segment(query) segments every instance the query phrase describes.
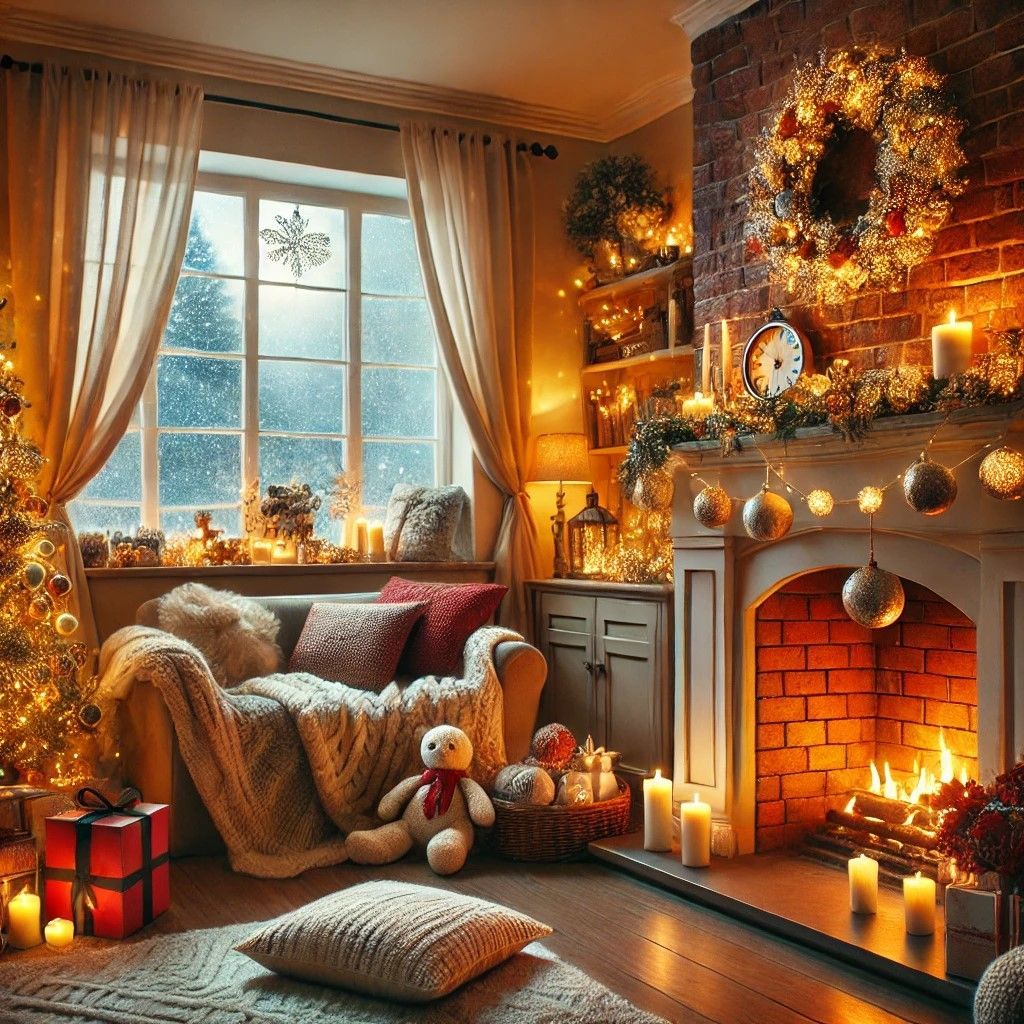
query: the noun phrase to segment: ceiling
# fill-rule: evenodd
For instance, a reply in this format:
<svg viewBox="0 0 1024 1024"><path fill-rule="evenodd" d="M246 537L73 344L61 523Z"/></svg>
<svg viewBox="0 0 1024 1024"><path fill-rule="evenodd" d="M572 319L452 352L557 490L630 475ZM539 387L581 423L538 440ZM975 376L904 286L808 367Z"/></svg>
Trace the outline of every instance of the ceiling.
<svg viewBox="0 0 1024 1024"><path fill-rule="evenodd" d="M722 8L746 6L736 0L215 0L24 0L20 5L0 7L0 31L6 39L21 39L212 73L424 110L502 121L606 141L690 100L689 30Z"/></svg>

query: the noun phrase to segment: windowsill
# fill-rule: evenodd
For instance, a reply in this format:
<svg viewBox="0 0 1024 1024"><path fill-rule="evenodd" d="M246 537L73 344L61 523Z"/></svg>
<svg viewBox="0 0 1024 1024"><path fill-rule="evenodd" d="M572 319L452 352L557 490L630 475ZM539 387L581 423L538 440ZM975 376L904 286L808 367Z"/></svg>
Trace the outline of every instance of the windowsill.
<svg viewBox="0 0 1024 1024"><path fill-rule="evenodd" d="M247 577L274 576L330 575L351 576L389 573L445 571L493 572L495 562L485 561L418 562L405 561L401 562L368 562L333 564L226 565L222 566L172 566L87 568L85 572L88 579L101 579L128 577L133 579L181 577L190 579L231 575Z"/></svg>

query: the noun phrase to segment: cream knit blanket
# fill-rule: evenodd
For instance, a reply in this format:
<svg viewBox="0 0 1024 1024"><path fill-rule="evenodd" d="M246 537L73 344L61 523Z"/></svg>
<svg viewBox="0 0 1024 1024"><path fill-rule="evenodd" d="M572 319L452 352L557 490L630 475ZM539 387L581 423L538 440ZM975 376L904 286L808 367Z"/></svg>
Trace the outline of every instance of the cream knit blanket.
<svg viewBox="0 0 1024 1024"><path fill-rule="evenodd" d="M466 644L462 678L424 677L401 687L393 683L377 694L301 673L275 674L226 689L218 686L201 654L189 644L161 630L132 625L115 632L102 647L100 699L129 700L134 683L145 680L157 687L168 707L182 755L199 792L226 845L234 870L264 877L290 877L308 869L346 860L344 833L378 824L375 811L381 796L402 779L420 771L419 741L424 731L441 723L456 725L468 734L474 746L473 776L486 787L505 761L502 692L492 658L497 643L521 637L501 628L487 627L474 632Z"/></svg>

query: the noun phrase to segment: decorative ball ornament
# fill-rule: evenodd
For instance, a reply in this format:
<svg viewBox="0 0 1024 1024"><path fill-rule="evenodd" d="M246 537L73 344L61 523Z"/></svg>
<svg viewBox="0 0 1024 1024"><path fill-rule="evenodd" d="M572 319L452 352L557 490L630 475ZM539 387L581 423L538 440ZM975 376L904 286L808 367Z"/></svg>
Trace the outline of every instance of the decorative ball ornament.
<svg viewBox="0 0 1024 1024"><path fill-rule="evenodd" d="M898 576L885 570L879 569L874 559L869 564L855 571L845 582L842 593L843 605L850 619L867 628L874 629L883 628L895 622L902 613L905 602L903 586Z"/></svg>
<svg viewBox="0 0 1024 1024"><path fill-rule="evenodd" d="M45 566L38 562L30 561L24 567L23 572L24 582L29 589L34 590L41 586L45 579L46 575L46 570Z"/></svg>
<svg viewBox="0 0 1024 1024"><path fill-rule="evenodd" d="M807 494L806 503L809 511L817 517L822 518L828 517L834 509L834 499L832 495L828 490L822 489L816 489Z"/></svg>
<svg viewBox="0 0 1024 1024"><path fill-rule="evenodd" d="M43 538L36 544L36 553L43 558L51 558L56 552L56 548L53 542L47 538Z"/></svg>
<svg viewBox="0 0 1024 1024"><path fill-rule="evenodd" d="M1024 497L1024 455L1013 449L1002 447L991 451L982 461L979 467L979 480L986 492L993 497L1005 501L1016 501Z"/></svg>
<svg viewBox="0 0 1024 1024"><path fill-rule="evenodd" d="M927 516L937 516L947 511L957 497L957 483L954 475L949 469L923 456L912 465L904 475L903 488L907 503L914 511Z"/></svg>
<svg viewBox="0 0 1024 1024"><path fill-rule="evenodd" d="M786 499L764 487L758 494L748 500L743 506L742 517L745 530L750 537L758 541L767 542L780 540L788 533L792 525L794 516L792 508Z"/></svg>
<svg viewBox="0 0 1024 1024"><path fill-rule="evenodd" d="M857 499L859 508L862 513L870 515L876 514L881 508L884 498L884 493L880 488L870 485L862 488L858 493Z"/></svg>
<svg viewBox="0 0 1024 1024"><path fill-rule="evenodd" d="M63 612L57 616L54 622L54 627L58 634L62 636L69 636L77 630L79 625L78 619L72 614L68 612Z"/></svg>
<svg viewBox="0 0 1024 1024"><path fill-rule="evenodd" d="M91 702L82 706L80 710L78 716L79 721L84 728L91 730L96 728L102 719L103 715L102 709L96 704Z"/></svg>
<svg viewBox="0 0 1024 1024"><path fill-rule="evenodd" d="M67 595L72 590L72 583L70 579L62 573L54 573L46 582L46 589L54 599L59 599Z"/></svg>
<svg viewBox="0 0 1024 1024"><path fill-rule="evenodd" d="M694 518L703 526L710 529L716 529L725 526L731 518L732 512L732 500L726 491L718 486L706 486L696 496L693 503Z"/></svg>
<svg viewBox="0 0 1024 1024"><path fill-rule="evenodd" d="M653 511L666 510L671 507L674 487L671 474L663 468L642 474L633 489L630 500L633 505L645 511Z"/></svg>
<svg viewBox="0 0 1024 1024"><path fill-rule="evenodd" d="M28 609L29 617L36 621L44 621L49 617L51 610L51 606L49 600L44 594L33 599L30 603Z"/></svg>

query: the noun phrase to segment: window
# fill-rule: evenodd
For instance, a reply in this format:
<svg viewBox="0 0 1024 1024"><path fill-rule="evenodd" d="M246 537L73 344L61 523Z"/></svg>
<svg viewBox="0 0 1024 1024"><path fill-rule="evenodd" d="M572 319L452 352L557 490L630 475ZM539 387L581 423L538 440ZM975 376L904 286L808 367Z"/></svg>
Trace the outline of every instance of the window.
<svg viewBox="0 0 1024 1024"><path fill-rule="evenodd" d="M247 483L259 477L262 486L302 479L324 496L337 472L350 467L360 482L363 514L380 515L395 482L433 484L447 479L448 404L440 386L434 334L423 291L414 240L403 200L241 179L205 177L195 194L183 266L157 361L138 414L105 467L70 506L76 529L127 530L141 524L171 532L192 530L195 509L212 509L215 524L238 536L242 531L241 497ZM291 222L296 210L305 231L329 237L325 259L295 278L289 266L275 258L276 245L260 233ZM340 527L329 519L325 499L318 523L318 534L340 540Z"/></svg>

